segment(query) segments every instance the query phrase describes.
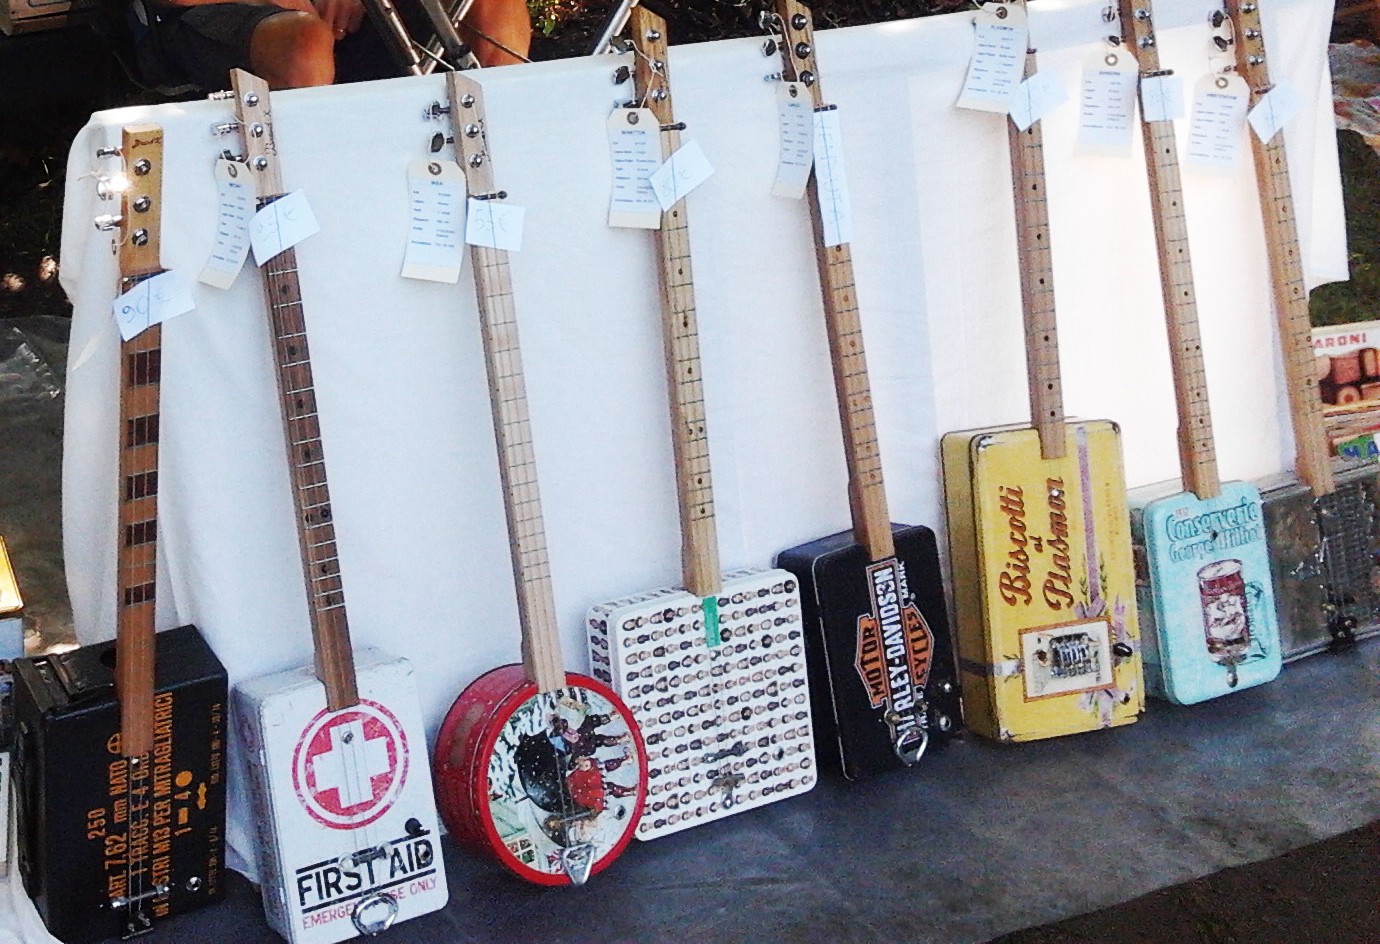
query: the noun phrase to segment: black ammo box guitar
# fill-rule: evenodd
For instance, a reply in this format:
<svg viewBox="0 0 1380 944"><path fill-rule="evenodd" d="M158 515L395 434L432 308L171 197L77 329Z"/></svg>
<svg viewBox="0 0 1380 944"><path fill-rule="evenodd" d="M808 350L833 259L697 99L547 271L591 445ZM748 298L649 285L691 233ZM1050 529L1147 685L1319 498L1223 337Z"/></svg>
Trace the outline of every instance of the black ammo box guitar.
<svg viewBox="0 0 1380 944"><path fill-rule="evenodd" d="M15 762L19 872L49 931L70 944L144 933L158 920L210 903L220 897L224 836L224 765L227 673L192 625L155 634L160 353L161 331L156 324L121 345L116 641L16 663L15 705L18 736ZM127 179L120 216L97 219L97 227L116 230L121 293L162 271L159 260L163 134L157 125L124 127L121 146L100 155L123 157Z"/></svg>
<svg viewBox="0 0 1380 944"><path fill-rule="evenodd" d="M808 193L833 373L843 430L853 529L781 552L776 564L800 579L818 743L830 746L822 755L837 757L848 779L915 764L928 748L944 744L960 725L959 693L935 534L924 526L895 526L890 523L848 242L827 246L818 193L818 154ZM817 121L825 110L815 60L809 9L794 0L778 0L775 15L782 33L783 79L804 84L813 98Z"/></svg>

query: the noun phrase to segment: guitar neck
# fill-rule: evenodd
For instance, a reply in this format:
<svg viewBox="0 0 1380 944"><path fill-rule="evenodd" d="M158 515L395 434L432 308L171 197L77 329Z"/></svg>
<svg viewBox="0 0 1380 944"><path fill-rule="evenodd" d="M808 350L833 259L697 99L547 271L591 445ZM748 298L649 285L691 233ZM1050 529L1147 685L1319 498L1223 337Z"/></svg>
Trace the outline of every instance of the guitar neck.
<svg viewBox="0 0 1380 944"><path fill-rule="evenodd" d="M1038 120L1023 132L1010 120L1007 124L1014 198L1031 423L1038 433L1042 456L1046 459L1060 459L1065 453L1064 419L1049 221L1041 125ZM1034 50L1026 52L1025 77L1031 77L1038 69Z"/></svg>
<svg viewBox="0 0 1380 944"><path fill-rule="evenodd" d="M283 418L290 480L314 647L316 674L325 687L328 708L334 712L358 703L359 699L337 547L295 249L286 248L262 265L274 347L274 359ZM284 194L272 126L268 85L242 69L231 72L239 121L245 132L246 166L253 171L260 210Z"/></svg>
<svg viewBox="0 0 1380 944"><path fill-rule="evenodd" d="M1205 500L1218 496L1220 487L1193 280L1186 220L1173 121L1143 121L1143 140L1148 176L1178 416L1178 441L1184 489ZM1137 53L1143 79L1161 73L1148 0L1120 0L1125 43Z"/></svg>
<svg viewBox="0 0 1380 944"><path fill-rule="evenodd" d="M121 721L121 753L131 759L151 752L153 744L154 663L157 569L157 513L161 362L161 327L155 324L121 345L117 583L117 613L115 681ZM118 253L122 292L161 272L160 251L163 131L158 125L140 125L123 128L121 150L130 184L122 199L121 226L123 233Z"/></svg>
<svg viewBox="0 0 1380 944"><path fill-rule="evenodd" d="M1332 492L1335 484L1312 345L1311 324L1283 133L1279 132L1263 144L1257 135L1250 134L1265 232L1273 301L1278 324L1295 442L1297 474L1316 496ZM1250 85L1252 108L1271 86L1257 0L1227 0L1226 7L1234 27L1237 71Z"/></svg>
<svg viewBox="0 0 1380 944"><path fill-rule="evenodd" d="M655 232L662 303L662 329L670 399L671 429L682 540L682 578L686 590L702 598L718 592L720 576L711 471L686 204L683 198L662 214L661 227ZM662 157L666 159L680 147L680 135L675 124L666 61L665 21L644 7L633 8L629 21L635 43L640 49L634 74L638 98L645 101L661 125Z"/></svg>
<svg viewBox="0 0 1380 944"><path fill-rule="evenodd" d="M508 253L492 247L470 246L474 274L511 555L523 641L523 658L526 675L543 693L556 690L566 685L539 491ZM470 193L497 200L486 140L482 87L465 73L452 72L449 81L451 107L457 129L457 148Z"/></svg>
<svg viewBox="0 0 1380 944"><path fill-rule="evenodd" d="M854 538L867 549L870 561L891 558L895 552L885 490L850 249L848 243L827 247L815 172L811 173L807 188L834 382L844 440ZM794 0L777 0L776 9L783 26L783 79L808 83L816 113L825 107L814 59L814 45L809 8Z"/></svg>

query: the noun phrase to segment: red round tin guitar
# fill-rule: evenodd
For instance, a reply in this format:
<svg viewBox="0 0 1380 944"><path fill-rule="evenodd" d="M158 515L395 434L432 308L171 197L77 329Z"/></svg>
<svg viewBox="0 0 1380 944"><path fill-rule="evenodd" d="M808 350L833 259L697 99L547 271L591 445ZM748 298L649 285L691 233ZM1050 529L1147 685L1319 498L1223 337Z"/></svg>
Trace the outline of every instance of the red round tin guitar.
<svg viewBox="0 0 1380 944"><path fill-rule="evenodd" d="M505 866L530 882L550 885L579 884L614 861L632 837L646 797L647 765L643 742L631 713L611 689L592 678L563 671L535 470L507 253L497 248L471 246L523 641L523 662L494 669L470 684L451 708L442 725L433 759L439 811L452 837L473 850L497 857ZM450 103L457 150L471 196L469 214L488 213L496 231L501 228L501 193L496 193L486 151L481 87L462 72L449 75Z"/></svg>

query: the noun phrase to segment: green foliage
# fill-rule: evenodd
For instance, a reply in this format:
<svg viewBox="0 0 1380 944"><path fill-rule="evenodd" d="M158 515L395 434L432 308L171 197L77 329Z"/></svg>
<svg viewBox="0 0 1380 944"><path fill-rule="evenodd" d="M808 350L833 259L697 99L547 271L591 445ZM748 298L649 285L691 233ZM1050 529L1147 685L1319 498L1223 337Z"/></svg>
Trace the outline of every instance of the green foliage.
<svg viewBox="0 0 1380 944"><path fill-rule="evenodd" d="M1340 131L1338 135L1339 152L1349 252L1350 281L1319 286L1310 296L1310 319L1315 326L1345 324L1380 318L1380 215L1375 212L1380 203L1380 156L1354 131Z"/></svg>

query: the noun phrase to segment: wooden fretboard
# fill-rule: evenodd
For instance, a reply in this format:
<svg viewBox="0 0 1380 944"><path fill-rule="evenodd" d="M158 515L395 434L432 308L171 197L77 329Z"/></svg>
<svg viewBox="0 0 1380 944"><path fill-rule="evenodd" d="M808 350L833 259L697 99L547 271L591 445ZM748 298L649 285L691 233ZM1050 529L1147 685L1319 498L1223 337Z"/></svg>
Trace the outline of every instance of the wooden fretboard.
<svg viewBox="0 0 1380 944"><path fill-rule="evenodd" d="M1149 183L1179 423L1178 439L1183 487L1201 499L1211 499L1221 493L1193 281L1186 220L1173 121L1143 121L1143 139ZM1161 74L1149 0L1119 0L1123 40L1139 59L1142 85L1147 77Z"/></svg>
<svg viewBox="0 0 1380 944"><path fill-rule="evenodd" d="M1250 133L1266 239L1274 305L1278 324L1295 442L1297 474L1316 496L1334 491L1335 483L1313 351L1307 289L1305 284L1283 132L1278 132L1266 144ZM1258 0L1226 0L1226 9L1233 22L1237 71L1250 85L1252 108L1271 88Z"/></svg>
<svg viewBox="0 0 1380 944"><path fill-rule="evenodd" d="M262 265L274 344L278 386L284 420L288 462L318 677L324 683L329 710L339 710L359 702L340 569L295 251L287 248ZM247 164L254 176L260 209L284 194L273 135L268 84L241 69L231 72L238 117L244 129Z"/></svg>
<svg viewBox="0 0 1380 944"><path fill-rule="evenodd" d="M523 658L526 675L544 693L566 686L539 491L508 254L503 250L471 245L470 255L474 273L499 464L523 642ZM466 73L451 72L448 84L458 153L470 194L484 201L501 199L496 191L488 146L482 87Z"/></svg>
<svg viewBox="0 0 1380 944"><path fill-rule="evenodd" d="M155 324L121 345L119 448L116 665L115 682L121 720L121 753L129 759L150 753L153 745L154 666L157 568L157 514L161 362L161 326ZM118 260L122 293L162 271L160 259L163 156L163 130L157 125L136 125L123 128L121 150L129 186L122 198Z"/></svg>
<svg viewBox="0 0 1380 944"><path fill-rule="evenodd" d="M1065 434L1047 194L1046 189L1041 122L1035 121L1024 133L1009 119L1007 124L1014 196L1031 423L1038 433L1043 459L1058 459L1065 454ZM1035 50L1027 51L1024 74L1027 79L1038 70ZM1018 0L1016 5L1025 7L1024 0Z"/></svg>
<svg viewBox="0 0 1380 944"><path fill-rule="evenodd" d="M666 368L670 392L671 427L681 528L683 584L688 591L702 598L718 593L720 577L711 472L686 206L683 199L662 214L661 227L656 233L662 305ZM665 21L641 5L632 9L629 20L632 38L638 51L634 73L636 93L661 123L662 159L666 159L681 146L680 133L675 127L666 60L667 49Z"/></svg>
<svg viewBox="0 0 1380 944"><path fill-rule="evenodd" d="M895 555L880 454L849 244L826 247L815 172L811 171L808 194L833 374L843 433L855 540L866 548L870 561L887 559ZM807 82L816 112L825 108L816 68L810 9L795 0L776 0L776 10L783 23L783 80Z"/></svg>

